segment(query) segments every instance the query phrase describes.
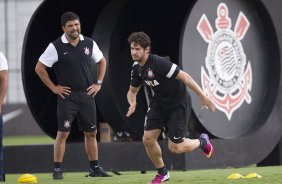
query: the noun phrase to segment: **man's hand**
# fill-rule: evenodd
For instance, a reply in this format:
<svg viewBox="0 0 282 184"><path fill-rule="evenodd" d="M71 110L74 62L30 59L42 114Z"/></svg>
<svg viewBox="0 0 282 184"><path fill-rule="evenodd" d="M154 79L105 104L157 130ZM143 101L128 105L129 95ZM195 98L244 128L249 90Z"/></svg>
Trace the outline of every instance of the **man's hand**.
<svg viewBox="0 0 282 184"><path fill-rule="evenodd" d="M215 106L208 96L205 96L205 95L201 97L201 109L206 108L210 110L211 112L215 112Z"/></svg>
<svg viewBox="0 0 282 184"><path fill-rule="evenodd" d="M99 92L101 88L101 84L93 84L87 88L87 94L93 96L93 97Z"/></svg>
<svg viewBox="0 0 282 184"><path fill-rule="evenodd" d="M62 98L65 99L65 95L69 95L71 92L71 88L66 86L56 85L58 86L55 86L51 88L52 92L58 95Z"/></svg>
<svg viewBox="0 0 282 184"><path fill-rule="evenodd" d="M126 117L129 117L130 116L135 112L136 106L137 105L136 102L131 104L130 105L128 109L128 113L127 111Z"/></svg>
<svg viewBox="0 0 282 184"><path fill-rule="evenodd" d="M130 85L129 91L128 91L127 95L127 99L130 106L129 105L128 111L126 115L126 117L128 117L132 115L135 111L137 104L136 100L136 96L140 88L141 87L134 87Z"/></svg>

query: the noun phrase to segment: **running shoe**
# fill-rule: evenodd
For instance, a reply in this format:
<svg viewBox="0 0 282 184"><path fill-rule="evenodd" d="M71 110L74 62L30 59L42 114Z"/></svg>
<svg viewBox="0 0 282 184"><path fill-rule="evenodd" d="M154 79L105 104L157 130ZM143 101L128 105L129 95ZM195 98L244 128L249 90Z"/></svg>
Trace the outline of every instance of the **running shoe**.
<svg viewBox="0 0 282 184"><path fill-rule="evenodd" d="M202 149L205 154L207 158L211 158L214 153L214 150L212 145L207 134L203 133L200 135L200 138L202 138L206 140L206 146Z"/></svg>
<svg viewBox="0 0 282 184"><path fill-rule="evenodd" d="M53 172L53 179L56 180L61 180L65 177L63 177L63 173L62 169L58 168L55 168Z"/></svg>
<svg viewBox="0 0 282 184"><path fill-rule="evenodd" d="M94 170L90 169L89 171L89 175L87 176L92 177L111 177L111 175L110 175L106 172L105 172L103 168L99 166L98 168Z"/></svg>
<svg viewBox="0 0 282 184"><path fill-rule="evenodd" d="M162 182L168 181L170 177L169 173L168 172L165 176L158 174L157 174L153 180L149 183L147 184L158 184Z"/></svg>

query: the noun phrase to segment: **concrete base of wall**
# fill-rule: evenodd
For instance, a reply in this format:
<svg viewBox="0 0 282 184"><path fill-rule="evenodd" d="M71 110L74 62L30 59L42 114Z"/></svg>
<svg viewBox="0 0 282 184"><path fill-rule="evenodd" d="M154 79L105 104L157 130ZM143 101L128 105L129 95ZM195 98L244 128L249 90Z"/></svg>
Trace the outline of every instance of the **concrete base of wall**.
<svg viewBox="0 0 282 184"><path fill-rule="evenodd" d="M239 139L235 140L230 140L228 146L224 145L222 139L214 139L212 141L215 152L213 158L209 159L206 158L200 149L197 149L192 152L183 154L172 154L167 148L167 141L161 141L160 144L162 148L164 160L168 169L181 170L205 169L214 168L237 167L242 167L258 163L265 158L269 151L261 149L261 152L256 152L257 148L250 149L250 146L244 146L247 145L251 145ZM107 171L139 171L156 170L148 158L142 142L132 142L130 143L99 143L99 163ZM51 172L53 168L53 145L30 145L28 146L10 146L4 147L4 167L5 173L28 173ZM89 166L88 160L82 143L73 143L67 145L63 166L65 172L88 172ZM280 161L275 163L277 165L282 165L281 158L280 156Z"/></svg>

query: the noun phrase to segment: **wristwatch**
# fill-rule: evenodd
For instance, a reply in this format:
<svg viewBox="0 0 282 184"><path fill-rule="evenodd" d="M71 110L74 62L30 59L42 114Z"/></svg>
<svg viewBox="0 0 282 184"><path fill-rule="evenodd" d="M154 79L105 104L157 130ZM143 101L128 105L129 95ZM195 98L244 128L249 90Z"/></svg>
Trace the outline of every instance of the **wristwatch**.
<svg viewBox="0 0 282 184"><path fill-rule="evenodd" d="M102 85L103 80L97 80L97 84Z"/></svg>

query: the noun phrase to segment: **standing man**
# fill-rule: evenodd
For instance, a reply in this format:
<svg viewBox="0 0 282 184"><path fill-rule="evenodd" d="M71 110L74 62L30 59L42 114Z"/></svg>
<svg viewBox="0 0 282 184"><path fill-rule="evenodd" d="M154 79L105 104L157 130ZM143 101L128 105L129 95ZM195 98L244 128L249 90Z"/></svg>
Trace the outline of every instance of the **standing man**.
<svg viewBox="0 0 282 184"><path fill-rule="evenodd" d="M157 184L169 180L169 174L162 158L162 152L157 140L164 127L168 130L168 147L171 152L181 154L179 153L190 152L196 148L200 147L208 158L211 158L214 151L207 134L202 133L198 139L192 139L186 138L187 134L187 126L191 110L191 98L186 88L186 86L193 90L199 97L201 102L202 108L207 108L214 113L215 109L215 106L207 96L206 96L194 80L186 73L180 69L180 67L164 58L150 53L151 42L149 36L143 32L135 32L130 35L128 39L130 46L132 59L135 61L133 65L131 76L131 84L127 96L128 102L130 106L126 115L128 117L135 111L137 103L136 100L136 96L143 81L153 88L154 94L152 99L145 119L143 141L147 153L150 159L158 170L158 174L156 176L149 184Z"/></svg>
<svg viewBox="0 0 282 184"><path fill-rule="evenodd" d="M96 138L97 128L96 107L94 98L101 88L102 82L105 74L106 66L106 61L94 40L91 39L80 34L81 32L80 21L79 16L72 12L66 12L61 17L61 23L64 34L59 38L50 44L45 51L40 57L36 65L35 70L44 84L54 93L58 95L57 102L58 129L54 147L54 168L53 179L63 179L63 173L61 167L65 151L66 141L71 129L74 118L78 116L80 129L84 132L85 138L85 148L90 164L90 168L89 177L105 177L110 176L98 165L98 147ZM46 69L48 67L53 67L57 78L58 84L53 84ZM91 63L94 62L98 64L97 81L94 81L91 68Z"/></svg>
<svg viewBox="0 0 282 184"><path fill-rule="evenodd" d="M3 124L2 111L2 107L7 90L8 82L8 66L7 61L4 55L0 51L0 148L1 146L0 153L0 181L5 181L5 178L3 170Z"/></svg>

